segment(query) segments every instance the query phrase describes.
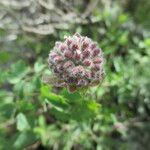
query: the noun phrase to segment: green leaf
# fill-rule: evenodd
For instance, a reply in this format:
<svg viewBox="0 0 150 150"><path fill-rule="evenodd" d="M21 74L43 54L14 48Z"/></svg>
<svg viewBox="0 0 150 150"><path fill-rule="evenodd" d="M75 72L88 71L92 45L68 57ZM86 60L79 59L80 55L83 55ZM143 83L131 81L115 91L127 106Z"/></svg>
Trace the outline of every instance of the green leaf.
<svg viewBox="0 0 150 150"><path fill-rule="evenodd" d="M29 144L33 144L36 140L37 139L32 131L26 131L26 130L18 134L13 144L13 148L16 150L17 149L21 150L19 149L24 149L26 147L31 145Z"/></svg>
<svg viewBox="0 0 150 150"><path fill-rule="evenodd" d="M98 114L100 110L100 107L101 105L92 100L84 101L86 100L81 100L71 106L69 110L70 115L73 120L82 121L87 121L95 118Z"/></svg>
<svg viewBox="0 0 150 150"><path fill-rule="evenodd" d="M79 92L69 93L67 89L65 87L61 92L60 94L64 96L66 98L71 101L74 101L78 99L81 99L81 94L80 96Z"/></svg>
<svg viewBox="0 0 150 150"><path fill-rule="evenodd" d="M14 115L15 111L15 107L13 103L8 103L4 104L1 104L0 107L0 113L1 111L0 116L0 120L1 122L4 118L5 121L5 119L9 119L13 116L11 115ZM1 121L1 119L2 119L2 120Z"/></svg>
<svg viewBox="0 0 150 150"><path fill-rule="evenodd" d="M123 23L127 21L129 17L127 14L120 14L118 18L119 22L119 23Z"/></svg>
<svg viewBox="0 0 150 150"><path fill-rule="evenodd" d="M63 96L55 94L51 92L49 87L47 86L42 86L41 89L41 97L44 101L46 98L49 102L58 107L65 107L69 104L67 104L67 98L66 100Z"/></svg>
<svg viewBox="0 0 150 150"><path fill-rule="evenodd" d="M28 72L29 74L30 68L26 66L25 62L21 61L18 61L18 62L12 65L10 69L11 70L9 76L8 75L8 80L11 84L15 84L20 82L22 78L24 78L27 74Z"/></svg>
<svg viewBox="0 0 150 150"><path fill-rule="evenodd" d="M23 131L23 130L31 128L30 127L30 126L25 115L23 113L19 113L17 116L17 128L19 131Z"/></svg>
<svg viewBox="0 0 150 150"><path fill-rule="evenodd" d="M42 63L41 59L39 59L34 65L34 71L37 73L41 72L45 67L46 65Z"/></svg>
<svg viewBox="0 0 150 150"><path fill-rule="evenodd" d="M10 57L10 53L6 51L1 51L0 54L0 64L3 63L7 63L8 62Z"/></svg>

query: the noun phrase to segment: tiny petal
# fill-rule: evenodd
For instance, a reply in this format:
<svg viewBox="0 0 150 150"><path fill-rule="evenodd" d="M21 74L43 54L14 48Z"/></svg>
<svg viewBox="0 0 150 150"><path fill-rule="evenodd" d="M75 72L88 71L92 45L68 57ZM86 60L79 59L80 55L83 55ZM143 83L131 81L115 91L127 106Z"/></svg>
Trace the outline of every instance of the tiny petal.
<svg viewBox="0 0 150 150"><path fill-rule="evenodd" d="M83 58L86 58L90 56L90 50L88 49L86 49L82 52Z"/></svg>
<svg viewBox="0 0 150 150"><path fill-rule="evenodd" d="M87 39L85 39L82 44L82 45L84 49L88 47L89 45L89 40Z"/></svg>
<svg viewBox="0 0 150 150"><path fill-rule="evenodd" d="M93 52L93 56L97 56L100 52L100 49L96 48L98 49L94 49Z"/></svg>
<svg viewBox="0 0 150 150"><path fill-rule="evenodd" d="M100 70L100 65L98 64L94 64L93 67L94 70Z"/></svg>
<svg viewBox="0 0 150 150"><path fill-rule="evenodd" d="M83 66L79 66L77 67L80 73L83 73L84 71L84 67Z"/></svg>
<svg viewBox="0 0 150 150"><path fill-rule="evenodd" d="M74 67L72 70L72 75L74 75L75 76L80 75L80 76L84 74L84 68L81 66L76 66L78 67Z"/></svg>
<svg viewBox="0 0 150 150"><path fill-rule="evenodd" d="M88 82L84 79L79 79L77 85L80 86L86 86Z"/></svg>
<svg viewBox="0 0 150 150"><path fill-rule="evenodd" d="M57 69L58 70L63 71L63 65L62 64L58 64Z"/></svg>
<svg viewBox="0 0 150 150"><path fill-rule="evenodd" d="M71 39L72 38L68 38L67 40L66 38L66 42L68 46L73 42Z"/></svg>
<svg viewBox="0 0 150 150"><path fill-rule="evenodd" d="M75 37L76 35L79 39L81 36L79 33L75 33Z"/></svg>
<svg viewBox="0 0 150 150"><path fill-rule="evenodd" d="M96 73L93 71L91 73L91 77L94 78L95 78Z"/></svg>
<svg viewBox="0 0 150 150"><path fill-rule="evenodd" d="M64 55L65 57L70 59L70 57L71 59L73 55L72 54L70 51L65 51Z"/></svg>
<svg viewBox="0 0 150 150"><path fill-rule="evenodd" d="M59 46L63 43L59 42L56 42L55 45L58 49L59 47Z"/></svg>
<svg viewBox="0 0 150 150"><path fill-rule="evenodd" d="M71 44L71 49L74 50L75 50L79 48L77 44L75 42Z"/></svg>
<svg viewBox="0 0 150 150"><path fill-rule="evenodd" d="M58 63L63 61L63 58L60 56L56 56L54 59L55 62Z"/></svg>
<svg viewBox="0 0 150 150"><path fill-rule="evenodd" d="M91 49L92 49L96 48L97 44L97 42L96 44L95 42L91 44Z"/></svg>
<svg viewBox="0 0 150 150"><path fill-rule="evenodd" d="M79 60L81 59L81 54L75 53L74 58L74 59Z"/></svg>
<svg viewBox="0 0 150 150"><path fill-rule="evenodd" d="M86 66L90 66L91 64L91 60L89 59L85 59L83 62L84 65Z"/></svg>
<svg viewBox="0 0 150 150"><path fill-rule="evenodd" d="M49 54L49 58L54 59L57 55L58 57L58 54L54 52L52 52Z"/></svg>
<svg viewBox="0 0 150 150"><path fill-rule="evenodd" d="M71 75L77 76L75 75L79 74L79 71L77 67L74 67L71 72L73 74Z"/></svg>
<svg viewBox="0 0 150 150"><path fill-rule="evenodd" d="M96 57L93 61L94 64L99 63L103 62L102 61L102 58L97 57L97 59Z"/></svg>
<svg viewBox="0 0 150 150"><path fill-rule="evenodd" d="M85 72L85 77L89 79L91 78L91 73L89 72Z"/></svg>
<svg viewBox="0 0 150 150"><path fill-rule="evenodd" d="M65 61L63 68L67 69L68 68L72 67L74 65L72 61L67 61L66 63Z"/></svg>
<svg viewBox="0 0 150 150"><path fill-rule="evenodd" d="M67 48L67 46L65 44L61 44L60 47L60 49L63 53Z"/></svg>

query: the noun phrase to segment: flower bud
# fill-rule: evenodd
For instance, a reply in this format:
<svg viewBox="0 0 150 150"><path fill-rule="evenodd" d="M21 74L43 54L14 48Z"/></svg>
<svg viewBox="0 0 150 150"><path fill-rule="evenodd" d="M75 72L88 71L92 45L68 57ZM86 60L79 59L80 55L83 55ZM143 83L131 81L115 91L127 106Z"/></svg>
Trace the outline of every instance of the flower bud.
<svg viewBox="0 0 150 150"><path fill-rule="evenodd" d="M49 54L49 58L53 59L57 56L59 56L57 53L53 52Z"/></svg>
<svg viewBox="0 0 150 150"><path fill-rule="evenodd" d="M67 69L68 68L72 67L74 65L72 61L67 61L66 63L65 61L63 68Z"/></svg>
<svg viewBox="0 0 150 150"><path fill-rule="evenodd" d="M85 73L85 77L88 79L91 79L91 73L86 71Z"/></svg>
<svg viewBox="0 0 150 150"><path fill-rule="evenodd" d="M72 70L72 75L75 76L79 76L77 75L82 76L84 73L84 68L81 66L76 66L78 67L74 67Z"/></svg>
<svg viewBox="0 0 150 150"><path fill-rule="evenodd" d="M79 39L81 36L79 33L75 33L75 37L76 35Z"/></svg>
<svg viewBox="0 0 150 150"><path fill-rule="evenodd" d="M100 70L100 65L98 64L94 64L93 66L93 70Z"/></svg>
<svg viewBox="0 0 150 150"><path fill-rule="evenodd" d="M79 79L77 83L77 85L83 87L81 86L85 86L89 83L84 79Z"/></svg>
<svg viewBox="0 0 150 150"><path fill-rule="evenodd" d="M82 52L83 58L88 58L90 55L90 50L88 49L86 49Z"/></svg>
<svg viewBox="0 0 150 150"><path fill-rule="evenodd" d="M69 59L71 59L73 56L71 52L69 51L65 51L64 54L65 57Z"/></svg>
<svg viewBox="0 0 150 150"><path fill-rule="evenodd" d="M100 53L100 49L97 48L93 50L93 56L96 56Z"/></svg>
<svg viewBox="0 0 150 150"><path fill-rule="evenodd" d="M83 62L84 65L86 66L90 66L91 64L91 60L89 59L85 59Z"/></svg>
<svg viewBox="0 0 150 150"><path fill-rule="evenodd" d="M63 69L64 69L62 64L58 64L57 69L58 70L63 71Z"/></svg>
<svg viewBox="0 0 150 150"><path fill-rule="evenodd" d="M87 38L85 38L82 44L82 48L85 49L89 46L90 40Z"/></svg>
<svg viewBox="0 0 150 150"><path fill-rule="evenodd" d="M61 52L65 52L63 51L67 50L67 46L65 44L61 44L60 47Z"/></svg>
<svg viewBox="0 0 150 150"><path fill-rule="evenodd" d="M74 59L79 60L81 59L81 54L75 53L74 55Z"/></svg>
<svg viewBox="0 0 150 150"><path fill-rule="evenodd" d="M102 58L97 57L97 59L96 57L93 61L94 64L99 63L103 62L102 61Z"/></svg>
<svg viewBox="0 0 150 150"><path fill-rule="evenodd" d="M58 49L59 47L59 46L63 43L59 42L56 42L55 45Z"/></svg>
<svg viewBox="0 0 150 150"><path fill-rule="evenodd" d="M61 56L57 56L54 58L54 62L58 63L63 61L63 58Z"/></svg>
<svg viewBox="0 0 150 150"><path fill-rule="evenodd" d="M56 76L65 84L61 84L62 86L64 85L69 88L67 89L71 92L75 92L78 88L96 85L101 81L104 76L105 73L103 67L104 61L103 56L101 52L101 49L99 49L97 43L92 41L90 38L79 35L81 34L76 34L71 37L66 37L64 42L56 42L55 46L54 47L50 52L48 61L49 65L50 70L51 69L55 76Z"/></svg>
<svg viewBox="0 0 150 150"><path fill-rule="evenodd" d="M73 42L71 39L72 38L68 38L67 40L66 38L66 42L68 46Z"/></svg>
<svg viewBox="0 0 150 150"><path fill-rule="evenodd" d="M96 42L95 42L91 44L91 49L95 49L97 45Z"/></svg>
<svg viewBox="0 0 150 150"><path fill-rule="evenodd" d="M73 51L79 48L79 46L74 42L71 44L71 48Z"/></svg>

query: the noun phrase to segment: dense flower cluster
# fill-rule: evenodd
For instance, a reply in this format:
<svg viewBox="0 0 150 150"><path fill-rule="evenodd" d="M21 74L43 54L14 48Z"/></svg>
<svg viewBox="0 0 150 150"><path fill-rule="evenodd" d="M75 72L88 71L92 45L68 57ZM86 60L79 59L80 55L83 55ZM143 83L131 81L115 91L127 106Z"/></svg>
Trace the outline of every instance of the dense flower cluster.
<svg viewBox="0 0 150 150"><path fill-rule="evenodd" d="M71 37L66 37L65 41L63 42L56 42L54 47L50 52L48 60L49 66L52 70L54 74L58 79L62 81L63 84L60 84L60 86L66 86L68 87L70 91L74 91L79 88L95 85L99 84L99 83L103 78L104 74L103 65L104 61L101 49L99 48L98 47L97 43L92 41L90 38L82 36L80 34L76 34Z"/></svg>

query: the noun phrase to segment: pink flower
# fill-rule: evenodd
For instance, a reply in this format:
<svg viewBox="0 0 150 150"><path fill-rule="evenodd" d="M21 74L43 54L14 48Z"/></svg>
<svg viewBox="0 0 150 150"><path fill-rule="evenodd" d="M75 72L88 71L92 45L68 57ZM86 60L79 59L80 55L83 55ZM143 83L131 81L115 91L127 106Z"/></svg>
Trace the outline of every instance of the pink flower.
<svg viewBox="0 0 150 150"><path fill-rule="evenodd" d="M48 60L49 66L49 68L53 71L54 75L58 78L63 82L62 87L65 85L69 90L70 92L74 92L80 88L82 88L99 84L100 82L103 78L105 73L103 67L104 60L103 57L101 49L99 48L97 43L92 41L90 38L82 36L80 34L76 34L71 37L67 37L64 42L56 42L54 47L50 52Z"/></svg>

